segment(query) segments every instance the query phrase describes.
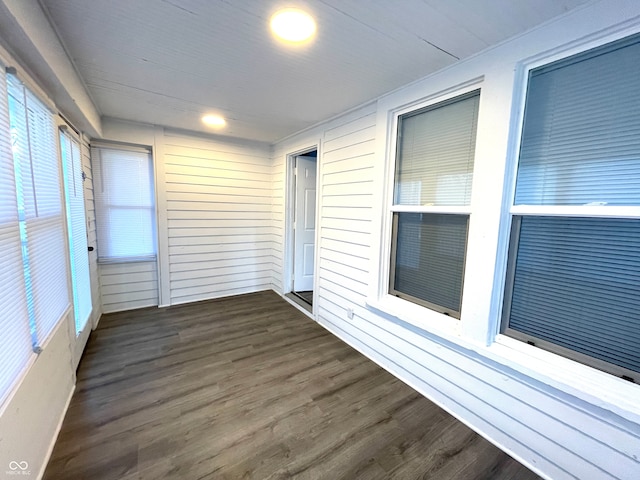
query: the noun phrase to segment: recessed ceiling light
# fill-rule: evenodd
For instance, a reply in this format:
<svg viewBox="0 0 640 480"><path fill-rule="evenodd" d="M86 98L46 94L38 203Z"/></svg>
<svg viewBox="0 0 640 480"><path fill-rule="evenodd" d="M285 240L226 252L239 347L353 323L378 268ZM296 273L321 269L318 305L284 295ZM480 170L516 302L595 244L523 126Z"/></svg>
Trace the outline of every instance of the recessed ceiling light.
<svg viewBox="0 0 640 480"><path fill-rule="evenodd" d="M204 123L209 126L216 127L222 127L226 125L226 123L225 119L220 116L216 115L206 115L202 117L203 124Z"/></svg>
<svg viewBox="0 0 640 480"><path fill-rule="evenodd" d="M282 39L290 42L299 43L304 41L313 36L316 30L316 25L314 20L309 14L297 9L288 8L275 13L271 18L270 26L273 33Z"/></svg>

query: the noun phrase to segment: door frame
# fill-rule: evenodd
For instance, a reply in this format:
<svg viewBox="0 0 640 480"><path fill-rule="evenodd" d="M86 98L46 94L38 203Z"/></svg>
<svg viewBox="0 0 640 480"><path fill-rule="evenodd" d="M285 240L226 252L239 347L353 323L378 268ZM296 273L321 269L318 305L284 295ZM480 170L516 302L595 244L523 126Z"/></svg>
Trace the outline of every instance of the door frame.
<svg viewBox="0 0 640 480"><path fill-rule="evenodd" d="M321 157L320 140L315 143L310 143L286 154L285 177L284 222L283 256L282 286L284 295L292 293L294 277L293 273L295 252L294 247L294 226L296 193L295 176L295 169L296 157L305 155L313 151L317 151L316 170L316 198L315 221L316 229L314 241L315 246L314 257L314 284L312 310L312 318L317 319L317 302L319 254L319 248L320 231L318 219L321 206L320 184Z"/></svg>
<svg viewBox="0 0 640 480"><path fill-rule="evenodd" d="M65 242L67 254L68 283L71 314L68 329L74 372L76 371L92 330L96 327L94 316L96 309L93 296L93 286L91 282L91 263L90 256L87 251L87 266L89 270L89 292L91 307L83 329L77 333L76 328L76 317L77 313L75 301L76 285L73 279L73 257L70 250L74 247L71 237L73 233L69 224L71 220L68 214L68 206L67 187L68 189L66 170L69 166L65 164L65 160L62 155L61 136L67 136L73 141L77 143L80 166L80 170L83 174L82 187L83 206L85 218L84 225L88 248L88 215L86 203L86 195L82 152L83 146L82 134L63 118L59 116L57 120L56 141L58 147L59 169L61 177L62 197L64 205Z"/></svg>

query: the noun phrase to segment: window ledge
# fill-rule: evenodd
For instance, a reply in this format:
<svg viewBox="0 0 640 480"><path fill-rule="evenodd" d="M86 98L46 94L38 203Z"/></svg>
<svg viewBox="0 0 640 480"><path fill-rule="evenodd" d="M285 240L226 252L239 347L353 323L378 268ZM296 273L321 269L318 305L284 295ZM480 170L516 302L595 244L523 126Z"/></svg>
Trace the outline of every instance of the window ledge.
<svg viewBox="0 0 640 480"><path fill-rule="evenodd" d="M393 317L427 332L449 339L452 337L459 337L461 330L461 324L459 320L448 315L431 310L428 308L394 296L386 294L379 299L373 297L367 298L366 303L369 308L386 317Z"/></svg>
<svg viewBox="0 0 640 480"><path fill-rule="evenodd" d="M125 257L113 258L98 258L97 264L112 264L133 263L152 262L156 262L157 258L154 254L151 256Z"/></svg>
<svg viewBox="0 0 640 480"><path fill-rule="evenodd" d="M640 424L640 384L636 384L594 368L503 335L498 335L494 343L488 346L478 344L461 336L461 321L455 319L412 303L386 294L379 299L371 297L365 302L369 308L384 317L398 319L420 330L437 336L465 349L473 351L485 358L515 371L525 377L541 383L596 407L601 408L635 424Z"/></svg>
<svg viewBox="0 0 640 480"><path fill-rule="evenodd" d="M526 376L564 392L588 403L609 411L636 424L640 424L640 384L636 384L586 365L503 335L498 335L495 342L487 347L474 347L475 351Z"/></svg>

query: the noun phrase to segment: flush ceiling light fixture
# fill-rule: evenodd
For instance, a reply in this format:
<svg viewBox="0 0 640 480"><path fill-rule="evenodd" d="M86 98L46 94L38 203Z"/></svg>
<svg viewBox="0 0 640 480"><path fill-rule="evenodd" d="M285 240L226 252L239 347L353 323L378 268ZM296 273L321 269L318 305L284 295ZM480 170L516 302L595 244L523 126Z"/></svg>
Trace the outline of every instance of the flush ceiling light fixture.
<svg viewBox="0 0 640 480"><path fill-rule="evenodd" d="M210 115L204 115L202 118L202 122L207 125L216 128L220 128L226 125L226 120L222 117L217 115L213 115L209 114Z"/></svg>
<svg viewBox="0 0 640 480"><path fill-rule="evenodd" d="M316 24L313 18L305 12L297 9L289 8L276 12L271 18L270 26L273 33L280 38L288 42L296 43L300 43L312 37L316 30Z"/></svg>

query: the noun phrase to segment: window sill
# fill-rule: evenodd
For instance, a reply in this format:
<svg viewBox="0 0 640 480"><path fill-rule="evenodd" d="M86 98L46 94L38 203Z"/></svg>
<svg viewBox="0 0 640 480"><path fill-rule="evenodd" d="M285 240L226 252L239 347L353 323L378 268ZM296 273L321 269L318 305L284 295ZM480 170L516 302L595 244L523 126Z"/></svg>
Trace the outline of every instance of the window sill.
<svg viewBox="0 0 640 480"><path fill-rule="evenodd" d="M636 384L586 365L503 335L498 335L494 343L489 346L481 345L461 336L462 322L453 318L401 299L386 294L381 299L367 298L367 307L384 317L398 319L420 330L437 336L514 371L529 379L541 383L596 407L603 409L636 424L640 424L640 384Z"/></svg>
<svg viewBox="0 0 640 480"><path fill-rule="evenodd" d="M636 384L586 365L503 335L498 335L495 342L488 347L474 349L488 358L515 370L524 375L598 407L605 409L630 421L640 424L640 384Z"/></svg>
<svg viewBox="0 0 640 480"><path fill-rule="evenodd" d="M114 258L98 258L97 264L112 264L133 263L152 262L156 262L157 257L155 255L151 256L128 257Z"/></svg>
<svg viewBox="0 0 640 480"><path fill-rule="evenodd" d="M452 337L460 337L461 325L460 320L445 314L437 312L428 308L388 294L378 299L369 297L366 301L367 306L383 316L396 318L415 327L448 339Z"/></svg>

